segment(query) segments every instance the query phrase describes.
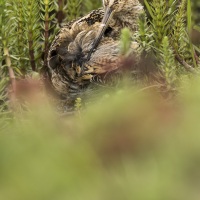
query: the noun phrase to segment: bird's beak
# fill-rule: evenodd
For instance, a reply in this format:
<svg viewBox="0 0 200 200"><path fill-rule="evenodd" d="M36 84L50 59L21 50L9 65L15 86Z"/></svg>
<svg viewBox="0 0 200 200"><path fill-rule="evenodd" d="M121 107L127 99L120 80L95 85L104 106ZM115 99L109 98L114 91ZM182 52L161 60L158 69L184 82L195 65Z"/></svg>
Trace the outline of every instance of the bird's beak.
<svg viewBox="0 0 200 200"><path fill-rule="evenodd" d="M109 22L109 20L111 17L113 13L113 9L109 7L107 7L103 18L99 29L96 37L92 45L92 47L88 55L88 57L89 59L93 51L98 45L106 29Z"/></svg>

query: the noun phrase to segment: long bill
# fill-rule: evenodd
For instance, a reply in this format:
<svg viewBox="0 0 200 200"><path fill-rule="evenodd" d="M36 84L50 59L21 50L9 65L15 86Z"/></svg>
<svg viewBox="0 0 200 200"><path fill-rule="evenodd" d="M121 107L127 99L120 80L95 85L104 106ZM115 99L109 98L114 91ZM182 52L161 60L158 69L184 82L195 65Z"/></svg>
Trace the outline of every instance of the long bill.
<svg viewBox="0 0 200 200"><path fill-rule="evenodd" d="M102 37L106 29L109 22L109 20L111 17L113 13L113 10L109 7L107 7L103 18L99 29L96 37L92 45L92 49L91 47L89 54L88 52L88 58L87 56L88 60L89 60L92 53L96 48L101 40Z"/></svg>

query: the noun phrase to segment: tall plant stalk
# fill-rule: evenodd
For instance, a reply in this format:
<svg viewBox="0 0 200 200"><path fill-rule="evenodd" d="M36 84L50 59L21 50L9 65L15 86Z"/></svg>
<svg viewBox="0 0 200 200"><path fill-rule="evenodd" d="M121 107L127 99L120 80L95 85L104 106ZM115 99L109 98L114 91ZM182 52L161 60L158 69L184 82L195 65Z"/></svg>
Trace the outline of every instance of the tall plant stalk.
<svg viewBox="0 0 200 200"><path fill-rule="evenodd" d="M44 69L47 68L47 61L48 51L50 43L50 35L51 35L50 31L51 31L53 27L55 27L53 23L52 22L54 18L55 20L55 1L53 0L41 0L40 3L40 17L43 22L42 25L43 32L42 37L43 43L44 41L44 46L43 50L44 54L44 62L43 67Z"/></svg>
<svg viewBox="0 0 200 200"><path fill-rule="evenodd" d="M0 7L1 13L1 22L3 26L0 29L1 36L0 39L0 44L3 55L2 57L0 73L0 77L4 76L5 77L9 77L10 81L11 89L10 94L12 102L16 101L15 100L16 84L15 74L13 69L12 64L10 53L11 45L10 47L10 42L12 39L12 27L11 29L12 21L13 19L9 17L9 12L7 12L7 7L10 5L5 2L7 1L1 1ZM3 92L0 87L0 91L4 93L5 93L5 91ZM5 97L5 96L1 94L1 97Z"/></svg>
<svg viewBox="0 0 200 200"><path fill-rule="evenodd" d="M38 71L37 60L37 56L39 53L39 42L40 32L39 19L38 14L39 16L39 12L38 10L39 6L37 1L29 0L27 0L26 3L25 9L26 21L26 31L28 43L29 54L29 58L30 64L32 71Z"/></svg>

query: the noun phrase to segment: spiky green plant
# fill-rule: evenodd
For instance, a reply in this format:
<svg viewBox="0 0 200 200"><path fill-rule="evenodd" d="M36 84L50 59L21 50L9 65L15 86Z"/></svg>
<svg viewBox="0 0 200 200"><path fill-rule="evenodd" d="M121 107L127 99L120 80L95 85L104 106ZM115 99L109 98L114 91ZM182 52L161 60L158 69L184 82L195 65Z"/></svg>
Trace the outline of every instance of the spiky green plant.
<svg viewBox="0 0 200 200"><path fill-rule="evenodd" d="M6 126L9 112L8 107L8 94L9 92L11 98L10 101L14 100L15 96L14 97L15 89L15 84L16 84L15 80L15 76L12 63L12 59L10 53L12 49L12 43L13 45L12 38L13 30L12 23L13 25L13 20L14 19L10 18L9 13L7 9L9 5L6 0L2 0L1 2L0 0L0 25L1 23L0 30L0 127L2 128ZM8 85L10 85L9 90L8 92Z"/></svg>
<svg viewBox="0 0 200 200"><path fill-rule="evenodd" d="M12 39L13 41L12 50L11 54L16 56L17 59L13 61L15 66L16 66L16 72L20 75L24 77L29 70L28 50L27 40L26 29L25 31L26 27L25 5L26 1L24 0L19 0L13 1L9 0L8 2L9 6L8 5L7 9L12 19L13 17L12 26L14 30Z"/></svg>
<svg viewBox="0 0 200 200"><path fill-rule="evenodd" d="M190 35L192 27L191 20L191 5L189 0L182 0L181 4L180 4L176 14L172 29L173 31L171 34L172 40L172 44L177 57L191 64L196 68L196 62L194 58L194 48L192 43L191 42Z"/></svg>
<svg viewBox="0 0 200 200"><path fill-rule="evenodd" d="M53 29L55 26L55 21L53 21L55 18L55 12L56 8L55 4L55 0L40 0L39 3L40 3L39 8L40 6L40 17L42 21L41 27L42 27L43 32L41 37L43 42L43 46L44 62L43 67L46 68L47 66L47 59L49 46L52 39L52 34L50 34L54 31Z"/></svg>
<svg viewBox="0 0 200 200"><path fill-rule="evenodd" d="M82 1L82 12L83 14L88 12L94 9L96 9L102 6L101 1L91 0L86 0Z"/></svg>
<svg viewBox="0 0 200 200"><path fill-rule="evenodd" d="M39 19L38 14L39 16L38 1L28 0L25 3L27 4L24 6L25 10L25 14L26 30L26 35L28 42L29 58L30 64L32 71L37 71L41 68L40 65L41 65L38 61L40 55L41 57L40 48L40 26Z"/></svg>
<svg viewBox="0 0 200 200"><path fill-rule="evenodd" d="M9 17L9 13L7 10L7 9L9 6L10 5L5 2L7 1L1 1L1 11L2 9L1 17L1 21L2 25L0 31L1 35L0 40L1 58L1 66L0 64L1 69L0 74L1 76L10 77L10 80L13 85L13 91L14 89L14 78L15 80L12 63L12 58L10 53L12 50L12 46L13 42L12 39L13 39L12 35L14 31L14 30L12 27L13 19Z"/></svg>
<svg viewBox="0 0 200 200"><path fill-rule="evenodd" d="M0 26L0 30L1 34L0 39L0 63L1 67L0 72L0 76L3 80L4 83L8 76L9 77L11 86L10 88L11 94L15 95L15 76L19 77L17 78L26 77L30 73L34 71L39 71L42 65L42 51L44 48L45 56L44 63L46 66L46 59L51 38L52 33L54 33L53 28L55 13L51 15L51 14L55 9L55 1L51 1L43 0L45 1L33 0L35 1L27 0L29 1L22 0L12 1L10 0L6 1L2 0L0 3L1 14L1 18L0 18L2 26ZM0 92L1 91L5 90L1 83L2 88L0 88ZM41 16L41 19L38 17Z"/></svg>
<svg viewBox="0 0 200 200"><path fill-rule="evenodd" d="M159 64L159 68L162 74L165 78L165 83L167 91L173 91L175 88L175 83L177 80L176 68L175 59L174 59L175 57L173 51L170 46L168 37L166 35L163 39L161 47L160 60Z"/></svg>
<svg viewBox="0 0 200 200"><path fill-rule="evenodd" d="M186 25L185 27L186 21L186 0L183 0L179 7L179 8L175 17L175 19L173 25L173 38L172 36L173 47L176 53L177 53L182 56L184 54L184 50L186 43L184 40L185 35L185 31Z"/></svg>
<svg viewBox="0 0 200 200"><path fill-rule="evenodd" d="M130 51L131 41L131 33L129 29L128 28L124 28L124 30L123 28L121 32L120 45L120 50L122 55L128 55Z"/></svg>
<svg viewBox="0 0 200 200"><path fill-rule="evenodd" d="M149 2L145 0L145 5L146 5L151 17L151 27L153 31L154 45L153 43L154 47L159 48L161 45L164 37L168 35L171 31L171 29L170 25L172 24L174 17L174 12L176 0L167 2L163 0L152 0L152 2L151 3L147 3Z"/></svg>
<svg viewBox="0 0 200 200"><path fill-rule="evenodd" d="M71 21L71 20L75 19L80 16L81 12L81 6L82 0L68 0L67 3L67 19L66 17L67 21Z"/></svg>
<svg viewBox="0 0 200 200"><path fill-rule="evenodd" d="M145 4L148 11L150 15L149 24L146 24L144 20L140 22L139 30L137 36L138 40L141 45L142 49L145 50L145 44L147 43L149 48L154 54L158 61L157 69L163 71L164 68L162 66L164 62L166 67L167 62L174 63L170 68L170 73L174 74L178 74L185 73L185 71L195 72L195 68L197 68L197 58L194 45L191 41L190 35L192 28L191 4L190 0L183 0L179 1L175 0L168 0L167 2L163 0L152 0L151 2L144 0ZM174 82L173 78L169 81L170 77L166 72L161 74L163 74L165 80L169 80L166 82ZM149 36L144 30L148 30L148 32L152 33L152 39L150 39L150 43L146 42ZM166 52L166 46L170 50Z"/></svg>
<svg viewBox="0 0 200 200"><path fill-rule="evenodd" d="M153 36L154 34L154 33L150 26L148 25L149 21L147 18L146 13L142 13L139 18L138 23L138 30L134 35L134 39L140 44L140 48L137 49L141 52L143 51L147 52L150 52L153 46L154 40Z"/></svg>

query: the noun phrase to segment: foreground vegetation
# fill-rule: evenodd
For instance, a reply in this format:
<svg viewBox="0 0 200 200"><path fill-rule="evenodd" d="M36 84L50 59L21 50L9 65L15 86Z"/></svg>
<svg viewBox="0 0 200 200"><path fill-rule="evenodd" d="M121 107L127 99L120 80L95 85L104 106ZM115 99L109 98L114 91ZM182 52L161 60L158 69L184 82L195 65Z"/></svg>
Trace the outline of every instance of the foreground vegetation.
<svg viewBox="0 0 200 200"><path fill-rule="evenodd" d="M0 67L0 195L0 199L18 200L25 199L77 199L159 199L196 200L200 198L200 151L199 128L200 102L200 83L199 70L200 42L199 38L200 24L200 18L199 14L200 4L198 0L167 1L161 0L144 1L146 15L141 16L138 33L132 36L140 45L139 52L142 59L141 66L145 66L148 72L139 84L135 85L126 80L112 92L108 90L100 91L93 103L89 102L84 103L78 98L74 106L76 113L58 113L51 96L47 95L42 81L45 77L46 67L46 59L49 45L61 24L83 15L89 11L100 6L95 0L69 0L67 6L65 1L47 0L6 0L0 0ZM126 47L128 39L124 30L121 39L122 47Z"/></svg>
<svg viewBox="0 0 200 200"><path fill-rule="evenodd" d="M1 199L17 200L26 199L50 200L57 199L115 199L138 199L145 200L149 199L160 200L166 199L187 200L198 200L200 196L199 190L200 184L200 142L199 137L200 97L200 79L182 85L183 89L177 98L172 101L163 100L155 90L138 91L136 88L122 89L110 96L105 94L96 105L90 105L89 109L79 112L73 116L57 116L42 93L38 98L35 93L29 100L29 111L22 115L18 114L14 120L1 132L0 143L0 195Z"/></svg>

